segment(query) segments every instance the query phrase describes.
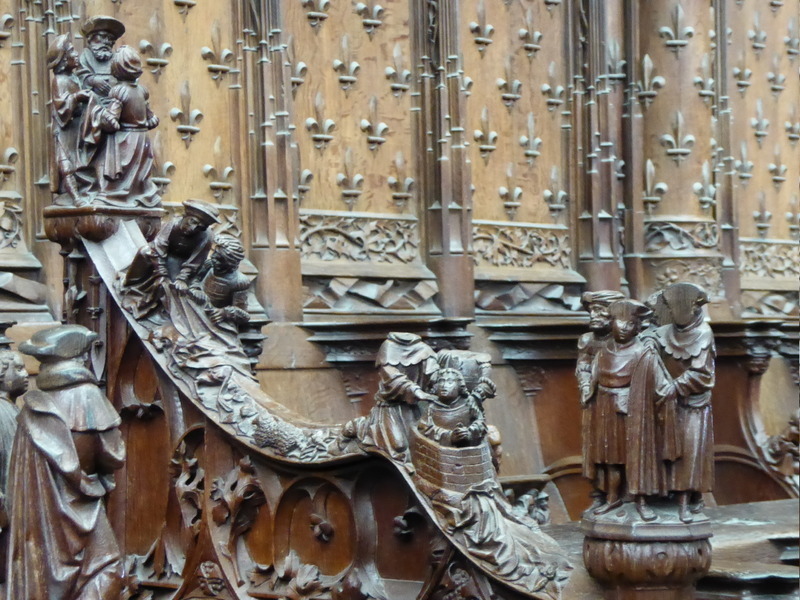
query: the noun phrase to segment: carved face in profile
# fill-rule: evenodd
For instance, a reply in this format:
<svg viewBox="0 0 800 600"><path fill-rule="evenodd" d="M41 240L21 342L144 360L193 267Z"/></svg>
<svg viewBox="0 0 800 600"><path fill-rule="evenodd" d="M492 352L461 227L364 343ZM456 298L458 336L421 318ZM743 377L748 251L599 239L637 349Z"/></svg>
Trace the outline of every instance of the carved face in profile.
<svg viewBox="0 0 800 600"><path fill-rule="evenodd" d="M463 376L459 372L452 369L444 369L440 374L435 385L434 392L438 398L446 404L450 404L462 394L466 392Z"/></svg>
<svg viewBox="0 0 800 600"><path fill-rule="evenodd" d="M71 72L79 67L79 55L72 44L68 43L65 49L64 57L60 66L62 71Z"/></svg>
<svg viewBox="0 0 800 600"><path fill-rule="evenodd" d="M99 30L92 33L88 39L88 47L96 59L101 62L107 62L112 58L113 50L113 46L116 39L110 31Z"/></svg>
<svg viewBox="0 0 800 600"><path fill-rule="evenodd" d="M28 387L29 376L26 370L21 356L14 352L7 351L0 354L0 363L4 368L2 375L2 389L8 393L12 399L24 393Z"/></svg>
<svg viewBox="0 0 800 600"><path fill-rule="evenodd" d="M590 317L589 326L591 330L600 332L609 330L611 325L610 317L607 304L595 302L589 305L589 315Z"/></svg>

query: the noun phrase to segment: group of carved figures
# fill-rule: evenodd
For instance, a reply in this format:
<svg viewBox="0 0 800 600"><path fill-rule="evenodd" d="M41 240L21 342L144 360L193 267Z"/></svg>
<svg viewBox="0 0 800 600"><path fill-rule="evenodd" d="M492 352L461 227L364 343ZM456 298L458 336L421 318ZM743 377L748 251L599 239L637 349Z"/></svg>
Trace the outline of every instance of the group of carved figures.
<svg viewBox="0 0 800 600"><path fill-rule="evenodd" d="M709 301L706 292L694 284L676 282L643 304L612 291L586 292L581 300L590 314L590 331L580 338L577 371L583 414L583 474L592 481L594 502L586 514L592 518L609 513L627 501L634 501L641 519L652 522L658 518L651 504L677 503L679 520L689 524L703 510L702 494L713 491L713 438L711 404L711 391L714 385L715 346L712 330L704 320L704 305Z"/></svg>
<svg viewBox="0 0 800 600"><path fill-rule="evenodd" d="M153 207L160 204L157 187L150 177L154 158L147 132L158 125L159 120L149 108L148 91L137 82L142 73L141 57L130 46L122 46L114 52L113 45L125 32L125 26L112 17L97 16L88 19L81 29L87 46L79 56L68 35L58 35L50 44L47 54L47 66L53 73L51 85L53 150L51 164L50 183L56 204L79 206L94 204Z"/></svg>

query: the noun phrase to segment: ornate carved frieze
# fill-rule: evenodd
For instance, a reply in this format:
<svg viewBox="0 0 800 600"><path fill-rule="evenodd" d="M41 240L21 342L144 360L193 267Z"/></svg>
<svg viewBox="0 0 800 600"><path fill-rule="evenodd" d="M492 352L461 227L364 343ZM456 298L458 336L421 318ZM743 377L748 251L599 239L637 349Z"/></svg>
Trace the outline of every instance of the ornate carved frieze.
<svg viewBox="0 0 800 600"><path fill-rule="evenodd" d="M645 223L645 248L646 252L680 251L709 250L718 248L719 243L719 228L716 222L711 221L682 223L676 222L651 220Z"/></svg>
<svg viewBox="0 0 800 600"><path fill-rule="evenodd" d="M301 256L305 260L388 263L399 263L408 264L420 259L419 250L420 242L417 218L409 216L397 216L363 213L345 213L330 211L300 211L300 240Z"/></svg>
<svg viewBox="0 0 800 600"><path fill-rule="evenodd" d="M523 267L542 266L569 269L571 252L568 228L560 226L533 225L475 220L473 224L473 239L474 259L476 266L509 267Z"/></svg>
<svg viewBox="0 0 800 600"><path fill-rule="evenodd" d="M722 283L721 272L722 258L712 257L704 257L700 258L674 258L648 261L652 270L654 287L657 290L661 290L673 283L682 281L703 286L712 298L722 293Z"/></svg>
<svg viewBox="0 0 800 600"><path fill-rule="evenodd" d="M800 246L797 242L754 239L740 239L741 256L740 271L743 276L776 279L792 279L796 282L800 274Z"/></svg>

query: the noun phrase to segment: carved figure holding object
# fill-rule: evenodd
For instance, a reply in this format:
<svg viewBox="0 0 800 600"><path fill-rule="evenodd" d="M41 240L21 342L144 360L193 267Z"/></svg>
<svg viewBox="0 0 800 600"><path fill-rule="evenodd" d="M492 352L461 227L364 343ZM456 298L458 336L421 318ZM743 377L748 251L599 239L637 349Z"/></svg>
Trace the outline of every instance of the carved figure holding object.
<svg viewBox="0 0 800 600"><path fill-rule="evenodd" d="M78 153L80 132L80 123L85 107L91 96L91 91L81 88L81 84L75 72L79 65L78 55L68 35L58 35L49 45L47 53L47 66L53 73L51 84L51 104L53 147L50 166L50 189L53 194L59 195L55 200L55 204L70 203L76 206L88 205L88 200L81 195L76 174L81 164Z"/></svg>
<svg viewBox="0 0 800 600"><path fill-rule="evenodd" d="M102 600L118 600L123 592L122 566L119 548L105 511L104 498L114 487L114 471L123 465L125 453L118 414L100 390L91 372L84 365L82 359L98 336L80 325L64 325L36 332L29 341L20 345L20 350L41 360L36 390L26 393L15 438L9 487L11 503L11 538L7 597L22 600L76 600L81 597Z"/></svg>
<svg viewBox="0 0 800 600"><path fill-rule="evenodd" d="M583 306L590 313L589 327L591 331L584 334L578 339L578 357L576 371L582 408L583 475L592 482L593 490L592 494L593 502L589 510L594 510L605 503L606 483L603 470L597 470L595 466L596 462L594 454L595 448L590 442L595 425L595 415L598 405L592 401L592 364L597 351L608 341L611 330L611 319L608 313L609 304L625 298L619 291L607 291L585 292L581 299Z"/></svg>

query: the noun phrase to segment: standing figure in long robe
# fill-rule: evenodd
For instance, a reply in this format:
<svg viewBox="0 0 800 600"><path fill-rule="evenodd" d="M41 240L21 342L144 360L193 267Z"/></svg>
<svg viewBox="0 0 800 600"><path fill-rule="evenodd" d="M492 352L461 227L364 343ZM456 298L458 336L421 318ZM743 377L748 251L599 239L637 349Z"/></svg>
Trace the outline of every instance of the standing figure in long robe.
<svg viewBox="0 0 800 600"><path fill-rule="evenodd" d="M625 298L622 293L614 291L584 292L581 299L584 307L590 314L589 327L591 331L581 335L578 341L578 355L576 371L582 409L583 471L583 475L592 482L593 492L592 491L593 503L588 510L594 510L605 503L606 485L603 477L604 469L595 469L597 448L591 443L595 419L596 403L592 402L592 392L591 385L593 360L597 352L608 340L611 332L611 322L608 310L610 303Z"/></svg>
<svg viewBox="0 0 800 600"><path fill-rule="evenodd" d="M159 121L149 107L149 91L137 82L142 73L141 58L130 46L121 46L111 59L111 72L118 82L109 90L107 106L97 104L90 111L88 118L91 123L83 141L99 143L101 137L106 137L102 148L93 161L95 181L91 191L95 193L97 201L113 205L154 207L161 203L156 184L150 179L155 156L147 133L158 125Z"/></svg>
<svg viewBox="0 0 800 600"><path fill-rule="evenodd" d="M625 470L628 453L627 417L629 410L629 393L634 371L643 354L644 347L638 336L642 326L642 321L650 312L644 304L631 300L619 300L608 306L612 335L600 348L595 356L592 367L591 389L594 395L588 400L595 403L594 426L590 434L590 443L594 451L595 468L602 473L606 486L606 499L604 504L593 510L594 514L604 514L622 505L625 489ZM643 518L650 520L654 518L649 507L638 505Z"/></svg>
<svg viewBox="0 0 800 600"><path fill-rule="evenodd" d="M674 404L665 403L661 409L660 422L676 421L677 437L672 441L669 430L661 433L663 440L659 443L665 453L665 489L678 495L680 520L691 522L694 514L702 510L702 494L712 492L714 479L714 443L711 404L711 392L715 382L715 347L713 333L709 325L705 323L703 306L709 302L707 293L697 285L689 283L677 283L669 286L662 293L663 301L669 309L671 324L661 326L652 333L666 369L673 378L677 398ZM671 410L676 412L674 417L670 414Z"/></svg>
<svg viewBox="0 0 800 600"><path fill-rule="evenodd" d="M66 199L56 198L56 202L71 201L76 207L89 203L81 194L76 176L80 163L78 152L80 132L80 120L91 94L89 90L82 89L75 72L79 64L78 56L67 34L56 36L50 45L47 54L47 67L54 72L51 84L51 123L54 146L50 166L50 189L53 194L66 194Z"/></svg>
<svg viewBox="0 0 800 600"><path fill-rule="evenodd" d="M11 496L11 538L7 597L16 600L119 600L123 591L123 569L119 548L105 511L105 497L114 487L114 471L124 464L124 444L119 430L120 418L81 359L98 335L79 325L65 325L36 332L29 341L20 345L20 350L41 360L36 389L25 395L14 444L9 488Z"/></svg>

